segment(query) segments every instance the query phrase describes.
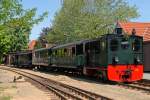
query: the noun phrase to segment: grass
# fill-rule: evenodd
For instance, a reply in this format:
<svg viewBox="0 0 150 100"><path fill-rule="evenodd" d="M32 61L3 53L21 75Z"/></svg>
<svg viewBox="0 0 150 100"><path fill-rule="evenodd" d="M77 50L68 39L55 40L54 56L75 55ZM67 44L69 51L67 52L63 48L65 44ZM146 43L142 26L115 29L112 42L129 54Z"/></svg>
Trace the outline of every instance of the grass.
<svg viewBox="0 0 150 100"><path fill-rule="evenodd" d="M18 88L16 87L18 86L14 85L10 88Z"/></svg>
<svg viewBox="0 0 150 100"><path fill-rule="evenodd" d="M2 93L6 90L4 89L8 89L10 87L5 86L7 87L1 87L0 85L0 100L11 100L12 97L8 95ZM17 86L16 85L12 85L10 88L17 88Z"/></svg>
<svg viewBox="0 0 150 100"><path fill-rule="evenodd" d="M2 96L1 98L0 96L0 100L11 100L11 96Z"/></svg>
<svg viewBox="0 0 150 100"><path fill-rule="evenodd" d="M5 90L5 88L4 87L0 87L0 92ZM1 100L1 99L0 98L0 100Z"/></svg>

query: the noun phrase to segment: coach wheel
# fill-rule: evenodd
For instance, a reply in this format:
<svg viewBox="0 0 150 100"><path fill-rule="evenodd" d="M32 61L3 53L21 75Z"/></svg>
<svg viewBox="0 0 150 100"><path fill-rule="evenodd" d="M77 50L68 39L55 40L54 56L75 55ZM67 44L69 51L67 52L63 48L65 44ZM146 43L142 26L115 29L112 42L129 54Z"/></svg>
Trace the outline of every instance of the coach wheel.
<svg viewBox="0 0 150 100"><path fill-rule="evenodd" d="M38 69L38 66L35 66L34 71L38 71L39 67Z"/></svg>
<svg viewBox="0 0 150 100"><path fill-rule="evenodd" d="M41 68L41 66L38 66L38 70L42 69Z"/></svg>

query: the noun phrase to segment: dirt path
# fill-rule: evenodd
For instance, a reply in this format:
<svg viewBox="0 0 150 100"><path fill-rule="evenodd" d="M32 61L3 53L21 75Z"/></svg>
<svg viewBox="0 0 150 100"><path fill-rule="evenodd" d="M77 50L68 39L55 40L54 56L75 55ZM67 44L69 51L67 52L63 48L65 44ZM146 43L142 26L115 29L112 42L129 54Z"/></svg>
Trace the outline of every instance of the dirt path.
<svg viewBox="0 0 150 100"><path fill-rule="evenodd" d="M14 76L19 77L19 75L15 74L14 73L2 70L0 70L0 100L50 100L50 97L48 93L42 91L34 86L28 82L25 81L24 78L22 78L16 81L16 83L13 82Z"/></svg>

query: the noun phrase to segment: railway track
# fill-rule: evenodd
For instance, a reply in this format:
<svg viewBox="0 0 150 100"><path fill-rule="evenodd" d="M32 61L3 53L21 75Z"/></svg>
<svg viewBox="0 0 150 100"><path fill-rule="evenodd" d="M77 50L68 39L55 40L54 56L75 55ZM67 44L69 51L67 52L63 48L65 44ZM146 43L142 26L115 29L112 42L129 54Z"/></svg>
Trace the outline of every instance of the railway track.
<svg viewBox="0 0 150 100"><path fill-rule="evenodd" d="M61 100L112 100L111 98L105 97L101 95L91 92L84 90L68 85L62 83L49 79L45 78L41 76L30 73L23 71L22 71L18 69L11 68L7 68L1 67L0 69L1 69L13 72L21 75L39 84L43 86L51 92Z"/></svg>
<svg viewBox="0 0 150 100"><path fill-rule="evenodd" d="M138 90L142 91L146 93L150 93L150 80L142 79L142 80L135 82L134 82L131 84L118 83L120 84L118 85L124 86L124 87Z"/></svg>
<svg viewBox="0 0 150 100"><path fill-rule="evenodd" d="M110 81L107 81L105 82L92 78L82 76L82 78L80 74L80 77L72 75L68 75L68 76L75 77L76 79L76 77L89 80L93 80L92 81L101 83L112 84L110 85L114 84L125 87L126 88L133 89L145 92L146 93L150 93L150 80L145 79L139 80L141 81L134 82L131 84L118 83Z"/></svg>
<svg viewBox="0 0 150 100"><path fill-rule="evenodd" d="M134 83L135 84L142 86L149 87L150 87L150 80L144 79L143 79L139 81Z"/></svg>

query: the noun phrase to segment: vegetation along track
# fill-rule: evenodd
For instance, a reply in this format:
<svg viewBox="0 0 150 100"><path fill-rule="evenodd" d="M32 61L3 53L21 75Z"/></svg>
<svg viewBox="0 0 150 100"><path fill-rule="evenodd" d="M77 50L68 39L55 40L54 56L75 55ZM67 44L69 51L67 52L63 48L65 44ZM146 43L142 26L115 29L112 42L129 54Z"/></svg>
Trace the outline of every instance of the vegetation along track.
<svg viewBox="0 0 150 100"><path fill-rule="evenodd" d="M119 83L119 85L129 88L138 90L143 91L146 93L150 93L150 80L144 79L141 80L136 82L134 82L130 84Z"/></svg>
<svg viewBox="0 0 150 100"><path fill-rule="evenodd" d="M45 87L50 91L53 93L62 100L69 100L67 99L72 100L112 100L111 98L105 97L98 94L95 94L95 93L84 90L71 86L65 84L49 79L45 78L41 76L30 73L24 71L18 70L20 69L8 68L3 68L5 67L1 68L0 69L11 71L21 75L32 80L33 81L39 84L40 84Z"/></svg>

